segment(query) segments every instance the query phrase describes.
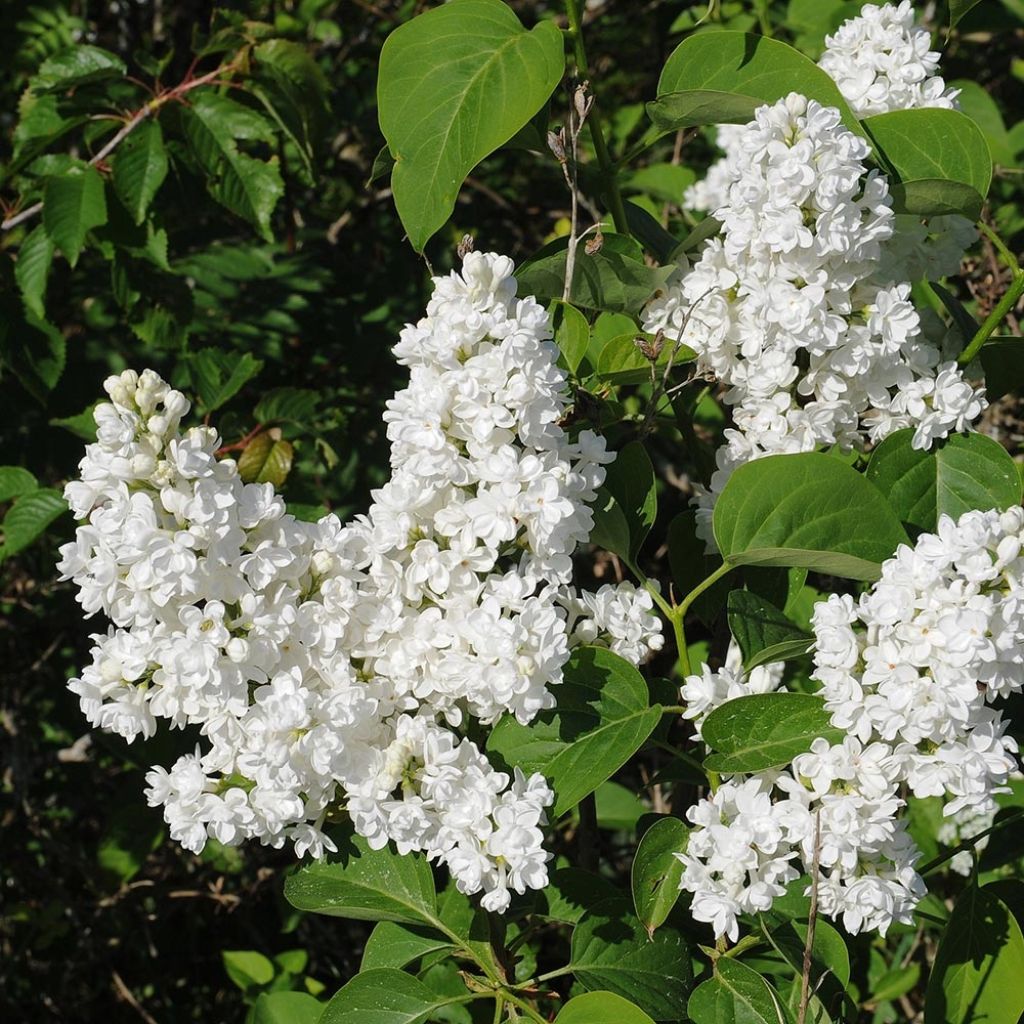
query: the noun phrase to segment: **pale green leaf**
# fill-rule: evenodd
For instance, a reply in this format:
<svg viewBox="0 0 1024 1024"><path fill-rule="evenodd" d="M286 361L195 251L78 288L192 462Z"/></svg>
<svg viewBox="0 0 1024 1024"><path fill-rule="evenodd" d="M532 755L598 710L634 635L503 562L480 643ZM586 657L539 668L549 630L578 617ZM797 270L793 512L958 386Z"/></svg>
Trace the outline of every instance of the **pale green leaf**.
<svg viewBox="0 0 1024 1024"><path fill-rule="evenodd" d="M729 593L727 602L729 629L742 651L744 668L748 671L763 664L795 658L807 652L814 638L795 624L779 609L762 597L748 590L735 590Z"/></svg>
<svg viewBox="0 0 1024 1024"><path fill-rule="evenodd" d="M55 519L68 510L67 506L60 492L47 488L41 488L22 495L8 509L0 527L4 540L0 548L0 560L18 553L37 539Z"/></svg>
<svg viewBox="0 0 1024 1024"><path fill-rule="evenodd" d="M545 103L564 74L564 46L561 33L553 21L543 21L527 32L511 8L498 0L457 0L426 12L397 28L386 40L380 56L377 93L381 129L395 160L391 183L398 212L414 248L419 252L451 214L462 182L479 161L511 139Z"/></svg>
<svg viewBox="0 0 1024 1024"><path fill-rule="evenodd" d="M583 647L574 651L564 671L563 681L558 688L558 705L553 711L544 712L528 726L520 724L513 716L505 716L491 732L486 749L528 773L541 771L551 783L556 793L555 817L569 810L621 767L648 737L661 717L661 706L650 706L647 685L637 670L622 658L603 648Z"/></svg>
<svg viewBox="0 0 1024 1024"><path fill-rule="evenodd" d="M791 1024L791 1019L780 998L768 982L748 966L732 958L720 957L715 961L713 976L695 989L688 1002L687 1013L693 1024Z"/></svg>
<svg viewBox="0 0 1024 1024"><path fill-rule="evenodd" d="M866 474L885 496L901 521L927 531L933 531L941 514L957 519L968 510L1007 509L1021 502L1021 479L1013 459L998 442L981 433L955 434L925 450L912 448L913 428L906 428L887 437L872 454Z"/></svg>
<svg viewBox="0 0 1024 1024"><path fill-rule="evenodd" d="M253 1005L251 1024L318 1024L324 1005L312 996L302 992L283 991L279 992L261 993Z"/></svg>
<svg viewBox="0 0 1024 1024"><path fill-rule="evenodd" d="M468 991L458 995L441 995L433 992L422 982L399 970L383 968L359 973L334 995L323 1011L318 1024L425 1024L447 1007L469 1001L470 997Z"/></svg>
<svg viewBox="0 0 1024 1024"><path fill-rule="evenodd" d="M715 538L724 557L731 563L800 567L855 579L871 580L878 577L882 562L909 540L894 512L874 485L842 461L826 454L812 453L770 456L741 465L731 476L715 507L713 521Z"/></svg>
<svg viewBox="0 0 1024 1024"><path fill-rule="evenodd" d="M814 739L822 737L833 743L841 743L845 735L843 731L832 726L829 712L825 709L823 698L812 694L778 692L762 694L750 694L730 700L713 710L702 725L701 732L705 743L716 752L705 759L705 768L720 773L757 772L789 764L794 757L809 750Z"/></svg>
<svg viewBox="0 0 1024 1024"><path fill-rule="evenodd" d="M54 244L43 225L39 225L26 236L19 249L17 261L15 265L15 277L19 286L26 308L40 318L45 318L45 299L48 279L55 250Z"/></svg>
<svg viewBox="0 0 1024 1024"><path fill-rule="evenodd" d="M562 1008L555 1019L554 1024L653 1024L652 1018L634 1004L613 992L605 991L594 991L581 994L569 1000Z"/></svg>
<svg viewBox="0 0 1024 1024"><path fill-rule="evenodd" d="M0 466L0 503L4 503L38 489L38 483L34 475L24 468L17 466Z"/></svg>
<svg viewBox="0 0 1024 1024"><path fill-rule="evenodd" d="M124 62L113 53L91 45L77 43L70 48L62 51L44 61L31 82L32 90L39 94L51 91L62 91L114 77L123 77L127 72Z"/></svg>
<svg viewBox="0 0 1024 1024"><path fill-rule="evenodd" d="M631 871L631 885L634 907L641 922L651 933L663 924L680 896L679 884L684 867L676 855L685 852L690 828L677 818L667 817L655 821L642 837L637 847Z"/></svg>

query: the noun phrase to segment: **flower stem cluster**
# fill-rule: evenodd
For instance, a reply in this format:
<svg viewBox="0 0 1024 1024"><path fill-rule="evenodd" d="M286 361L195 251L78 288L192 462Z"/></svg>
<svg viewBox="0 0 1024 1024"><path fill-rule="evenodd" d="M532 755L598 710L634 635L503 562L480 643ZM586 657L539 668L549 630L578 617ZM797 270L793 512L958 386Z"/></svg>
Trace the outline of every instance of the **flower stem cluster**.
<svg viewBox="0 0 1024 1024"><path fill-rule="evenodd" d="M405 329L394 352L410 370L410 385L386 404L392 475L366 514L345 525L332 514L313 524L296 521L269 484L243 483L233 460L216 458L221 440L209 426L178 429L189 403L151 371L123 373L104 384L111 401L96 410L98 433L65 495L82 525L61 552L60 572L75 582L86 613L105 612L113 625L94 637L93 662L70 685L90 723L131 740L152 737L160 720L196 736L196 750L148 773L150 804L162 806L173 838L197 852L211 836L228 845L250 839L319 856L334 846L323 828L328 815L343 809L373 848L393 841L401 852L418 851L447 866L464 893L483 892L484 907L503 911L514 891L543 887L548 879L541 827L554 796L542 775L498 772L467 733L510 713L524 723L551 705L572 644L602 642L639 662L662 640L647 592L609 588L581 597L570 588L573 552L592 529L591 502L611 458L602 439L587 431L572 440L559 425L568 401L548 316L533 299L518 299L510 259L470 252L460 273L437 279L425 319Z"/></svg>

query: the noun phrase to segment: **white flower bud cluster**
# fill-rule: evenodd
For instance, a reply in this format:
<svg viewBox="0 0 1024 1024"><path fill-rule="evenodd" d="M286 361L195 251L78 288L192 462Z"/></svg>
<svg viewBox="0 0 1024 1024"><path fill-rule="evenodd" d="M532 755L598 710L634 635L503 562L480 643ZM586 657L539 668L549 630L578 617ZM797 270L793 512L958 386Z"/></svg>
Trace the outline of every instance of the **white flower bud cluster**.
<svg viewBox="0 0 1024 1024"><path fill-rule="evenodd" d="M903 0L898 6L888 3L881 6L867 4L862 7L860 15L843 23L834 34L826 37L824 52L818 64L836 83L845 99L858 117L917 108L954 108L959 89L947 89L938 69L941 52L931 50L931 38L928 31L915 25L915 15L910 0Z"/></svg>
<svg viewBox="0 0 1024 1024"><path fill-rule="evenodd" d="M153 736L159 720L196 731L197 751L148 774L150 804L162 805L173 839L198 852L210 836L230 845L249 839L318 856L334 846L323 830L327 816L345 810L373 848L394 841L401 852L418 851L447 866L464 893L483 892L484 907L503 911L513 891L544 887L548 876L541 827L554 796L542 776L496 771L465 731L473 719L486 725L509 712L525 723L549 706L577 635L639 660L661 645L648 594L623 586L580 597L571 590L572 554L592 529L591 502L610 458L602 439L586 431L573 441L558 424L568 404L548 316L533 299L516 299L511 260L494 254L469 253L461 272L437 280L426 318L404 330L395 352L411 370L410 385L387 403L392 475L366 514L344 525L333 514L312 525L294 520L269 484L242 483L234 460L217 458L221 440L209 426L178 430L189 403L151 371L124 373L105 382L111 402L96 409L98 432L65 496L82 524L61 553L60 572L76 583L86 613L104 612L114 625L94 638L93 661L70 685L90 723L128 739Z"/></svg>
<svg viewBox="0 0 1024 1024"><path fill-rule="evenodd" d="M644 328L682 341L697 353L697 370L725 383L734 426L726 430L709 493L699 496L698 519L702 536L710 542L710 510L735 467L768 454L810 451L823 444L859 449L901 427L915 426L914 447L926 448L936 439L964 429L984 408L983 394L966 382L955 362L943 362L939 350L922 337L920 319L910 299L910 285L878 277L884 246L891 238L893 217L886 178L866 168L868 142L843 126L838 111L792 93L775 104L762 107L735 138L734 176L726 203L714 212L724 231L707 243L698 261L645 309Z"/></svg>
<svg viewBox="0 0 1024 1024"><path fill-rule="evenodd" d="M818 604L813 617L815 673L833 725L849 734L840 745L820 738L787 769L730 778L688 814L696 828L681 859L685 867L681 886L693 893L693 916L712 924L717 935L738 936L737 914L766 910L788 882L812 870L817 846L820 911L843 922L848 931L886 930L893 921L908 923L925 886L913 867L919 855L900 814L907 795L944 798L947 817L968 813L978 821L995 812L994 794L1004 791L1009 776L1017 770L1016 746L994 701L1024 690L1024 510L1018 507L1005 512L968 512L955 521L943 515L934 534L923 534L913 547L904 545L884 564L880 580L858 600L837 594Z"/></svg>

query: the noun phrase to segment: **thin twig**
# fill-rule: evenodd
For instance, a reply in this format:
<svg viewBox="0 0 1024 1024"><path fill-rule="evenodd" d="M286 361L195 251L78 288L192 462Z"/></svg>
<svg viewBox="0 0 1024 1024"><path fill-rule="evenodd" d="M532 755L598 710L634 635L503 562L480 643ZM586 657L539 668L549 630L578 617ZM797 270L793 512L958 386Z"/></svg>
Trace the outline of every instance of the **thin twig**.
<svg viewBox="0 0 1024 1024"><path fill-rule="evenodd" d="M231 73L237 69L239 63L237 59L195 79L186 79L178 85L149 101L141 108L129 116L123 125L95 155L88 160L88 165L94 167L100 164L133 132L146 120L155 114L168 102L181 100L189 91L204 85L215 83L222 75ZM37 215L44 208L41 200L21 212L0 222L0 230L9 231Z"/></svg>
<svg viewBox="0 0 1024 1024"><path fill-rule="evenodd" d="M805 1024L807 1012L811 996L810 977L812 966L812 955L818 906L818 891L820 871L821 836L820 807L815 816L815 831L812 869L810 905L806 939L804 948L801 981L801 993L797 1019L797 1024Z"/></svg>

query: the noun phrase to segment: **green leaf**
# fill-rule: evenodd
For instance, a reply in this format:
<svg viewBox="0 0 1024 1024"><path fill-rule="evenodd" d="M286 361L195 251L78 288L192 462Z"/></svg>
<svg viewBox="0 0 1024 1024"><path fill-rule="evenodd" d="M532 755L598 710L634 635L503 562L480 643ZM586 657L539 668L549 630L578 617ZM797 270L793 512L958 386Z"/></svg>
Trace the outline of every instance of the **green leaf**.
<svg viewBox="0 0 1024 1024"><path fill-rule="evenodd" d="M1013 167L1017 165L1014 150L1001 113L997 103L985 88L973 80L959 79L948 84L960 91L957 100L958 108L976 124L985 136L993 161L1005 167Z"/></svg>
<svg viewBox="0 0 1024 1024"><path fill-rule="evenodd" d="M634 329L634 331L611 338L600 351L595 368L596 375L603 380L616 385L645 383L651 381L652 363L640 350L636 344L637 338L651 344L655 337ZM671 360L672 367L696 360L696 353L686 345L676 345L663 337L661 350L653 364L657 381L661 379Z"/></svg>
<svg viewBox="0 0 1024 1024"><path fill-rule="evenodd" d="M41 488L22 495L8 509L2 523L3 543L0 547L0 561L21 551L37 539L54 520L67 511L67 506L60 492L47 488Z"/></svg>
<svg viewBox="0 0 1024 1024"><path fill-rule="evenodd" d="M371 850L363 837L354 835L346 844L339 843L339 859L312 863L291 875L285 880L285 896L296 909L362 920L396 922L415 925L433 925L437 916L436 897L431 869L424 857L417 855L399 855L391 849Z"/></svg>
<svg viewBox="0 0 1024 1024"><path fill-rule="evenodd" d="M673 267L652 268L645 263L641 247L629 237L609 232L604 234L601 249L589 255L581 241L578 246L570 298L573 304L584 309L636 313L664 285L674 271ZM547 245L517 269L516 274L521 293L534 295L541 301L548 301L563 295L568 239L560 238Z"/></svg>
<svg viewBox="0 0 1024 1024"><path fill-rule="evenodd" d="M614 782L608 781L601 784L594 793L597 826L612 831L635 831L640 818L648 812L648 808L631 789Z"/></svg>
<svg viewBox="0 0 1024 1024"><path fill-rule="evenodd" d="M541 893L536 911L539 916L571 924L577 923L584 913L603 900L621 897L619 891L609 882L600 876L578 868L565 867L557 869L550 874L548 886Z"/></svg>
<svg viewBox="0 0 1024 1024"><path fill-rule="evenodd" d="M766 663L788 660L805 654L813 641L813 636L795 625L782 611L760 596L747 590L734 590L729 594L727 602L729 627L742 652L744 668L748 671Z"/></svg>
<svg viewBox="0 0 1024 1024"><path fill-rule="evenodd" d="M688 36L670 55L660 77L656 100L647 105L648 114L659 129L666 132L699 125L748 122L757 107L774 102L794 92L839 110L847 127L860 135L864 132L833 80L810 59L786 44L772 38L732 31L717 31Z"/></svg>
<svg viewBox="0 0 1024 1024"><path fill-rule="evenodd" d="M253 140L271 143L275 141L274 133L264 117L234 101L211 91L197 91L190 105L182 110L183 126L192 151L207 176L207 189L215 200L254 226L269 243L273 238L269 220L279 199L283 196L284 188L276 158L264 161L242 152L237 145L238 140Z"/></svg>
<svg viewBox="0 0 1024 1024"><path fill-rule="evenodd" d="M272 39L261 43L253 49L254 71L253 91L293 142L309 174L313 174L313 161L329 115L329 86L319 66L304 46L286 39Z"/></svg>
<svg viewBox="0 0 1024 1024"><path fill-rule="evenodd" d="M989 891L972 884L958 899L940 943L928 982L924 1015L925 1024L967 1024L971 1022L1016 1022L1024 1010L1024 941L1019 924L1004 903Z"/></svg>
<svg viewBox="0 0 1024 1024"><path fill-rule="evenodd" d="M263 364L248 353L226 352L211 348L207 348L194 353L191 358L193 384L206 411L211 412L219 408L232 398L244 385L261 371Z"/></svg>
<svg viewBox="0 0 1024 1024"><path fill-rule="evenodd" d="M697 536L696 512L690 509L677 515L670 521L668 530L669 562L676 591L680 595L686 595L694 589L705 579L721 567L722 559L716 554L707 554L704 540ZM725 603L730 587L730 580L724 577L698 597L691 608L701 621L709 626L714 622Z"/></svg>
<svg viewBox="0 0 1024 1024"><path fill-rule="evenodd" d="M661 717L661 706L650 707L647 687L642 675L628 662L604 648L582 647L574 651L564 671L564 679L557 689L557 708L539 715L530 725L523 725L510 716L504 717L491 732L486 749L528 773L538 771L549 779L557 796L554 813L557 817L569 810L621 767L648 737Z"/></svg>
<svg viewBox="0 0 1024 1024"><path fill-rule="evenodd" d="M95 168L88 166L76 166L59 175L47 178L44 188L43 204L43 224L50 239L62 252L72 266L76 265L88 231L105 223L108 218L102 178Z"/></svg>
<svg viewBox="0 0 1024 1024"><path fill-rule="evenodd" d="M931 108L895 111L866 118L863 123L879 152L881 162L889 174L895 210L924 216L952 214L961 214L973 220L978 218L991 181L992 167L988 146L979 128L969 117L955 110Z"/></svg>
<svg viewBox="0 0 1024 1024"><path fill-rule="evenodd" d="M634 1004L613 992L605 991L592 991L576 996L568 1001L562 1008L555 1019L554 1024L653 1024L652 1018Z"/></svg>
<svg viewBox="0 0 1024 1024"><path fill-rule="evenodd" d="M17 466L0 466L0 503L4 503L34 491L38 488L38 483L34 475L24 468Z"/></svg>
<svg viewBox="0 0 1024 1024"><path fill-rule="evenodd" d="M986 341L979 354L979 358L985 373L985 383L988 400L992 402L1024 386L1024 339L1014 336L992 337Z"/></svg>
<svg viewBox="0 0 1024 1024"><path fill-rule="evenodd" d="M660 201L677 205L681 204L684 191L696 180L696 174L693 169L678 164L666 163L657 163L640 168L628 175L623 184L624 191L644 193Z"/></svg>
<svg viewBox="0 0 1024 1024"><path fill-rule="evenodd" d="M804 568L860 580L877 579L882 562L909 540L894 512L874 485L842 461L823 453L770 456L742 465L732 474L716 505L713 520L715 538L725 559L734 564L777 565Z"/></svg>
<svg viewBox="0 0 1024 1024"><path fill-rule="evenodd" d="M458 995L437 995L420 981L399 970L383 968L359 973L333 996L322 1012L318 1024L424 1024L446 1008L468 1001L471 997L468 992Z"/></svg>
<svg viewBox="0 0 1024 1024"><path fill-rule="evenodd" d="M614 899L600 902L581 918L572 933L570 968L581 985L588 990L608 990L632 1002L655 1020L677 1020L684 1015L687 996L693 986L689 947L681 932L671 925L665 925L651 936L633 913L627 899Z"/></svg>
<svg viewBox="0 0 1024 1024"><path fill-rule="evenodd" d="M315 418L321 395L316 390L288 387L283 387L271 390L265 393L254 409L254 417L260 424L288 423L308 427Z"/></svg>
<svg viewBox="0 0 1024 1024"><path fill-rule="evenodd" d="M553 21L543 21L528 33L510 8L498 0L459 0L429 11L398 27L386 40L380 56L377 95L381 130L396 161L391 181L398 214L413 246L418 252L451 215L462 182L479 161L511 139L545 103L564 74L564 46L561 33Z"/></svg>
<svg viewBox="0 0 1024 1024"><path fill-rule="evenodd" d="M123 77L127 72L124 62L114 54L95 46L77 44L45 60L30 83L33 91L40 94L53 91L62 91L114 77Z"/></svg>
<svg viewBox="0 0 1024 1024"><path fill-rule="evenodd" d="M168 161L160 124L152 118L143 123L122 142L112 157L112 181L116 193L136 224L142 224L153 198L168 173Z"/></svg>
<svg viewBox="0 0 1024 1024"><path fill-rule="evenodd" d="M224 950L221 955L225 969L232 982L244 991L253 986L260 986L268 984L274 979L274 968L272 962L264 955L256 951L247 950L237 951Z"/></svg>
<svg viewBox="0 0 1024 1024"><path fill-rule="evenodd" d="M38 225L22 242L15 267L15 277L19 286L26 308L41 319L45 319L45 300L47 283L55 249L54 244L43 225Z"/></svg>
<svg viewBox="0 0 1024 1024"><path fill-rule="evenodd" d="M981 0L950 0L949 6L950 24L951 28L955 27L963 17L973 9Z"/></svg>
<svg viewBox="0 0 1024 1024"><path fill-rule="evenodd" d="M586 353L590 336L590 327L584 315L572 305L559 299L554 299L549 303L548 312L551 318L554 340L560 351L559 364L573 374L577 371Z"/></svg>
<svg viewBox="0 0 1024 1024"><path fill-rule="evenodd" d="M66 363L66 341L60 330L28 311L23 319L16 319L7 325L8 329L6 340L0 329L0 340L3 344L4 359L23 386L40 402L45 404L49 393L62 376Z"/></svg>
<svg viewBox="0 0 1024 1024"><path fill-rule="evenodd" d="M945 513L955 519L968 510L1007 509L1021 502L1021 479L1013 459L998 442L980 433L957 434L936 443L930 451L912 448L913 427L890 434L873 452L865 474L886 497L901 521L928 531L934 531L939 517Z"/></svg>
<svg viewBox="0 0 1024 1024"><path fill-rule="evenodd" d="M245 447L238 459L238 472L243 482L270 483L278 490L282 487L290 471L294 456L294 449L291 443L282 439L277 427L256 435Z"/></svg>
<svg viewBox="0 0 1024 1024"><path fill-rule="evenodd" d="M790 1018L778 995L765 979L752 969L732 958L720 957L715 961L713 977L703 983L694 990L687 1005L687 1013L693 1024L789 1024Z"/></svg>
<svg viewBox="0 0 1024 1024"><path fill-rule="evenodd" d="M676 855L685 851L689 832L688 827L676 817L666 817L658 820L645 832L637 847L631 872L631 885L634 907L638 918L651 934L662 925L675 905L680 895L679 884L684 867Z"/></svg>
<svg viewBox="0 0 1024 1024"><path fill-rule="evenodd" d="M454 947L449 939L432 930L415 928L389 921L381 921L375 927L366 943L360 966L361 971L377 968L401 968L429 953L445 950L450 952Z"/></svg>
<svg viewBox="0 0 1024 1024"><path fill-rule="evenodd" d="M594 523L590 538L591 542L621 556L629 564L633 562L656 519L657 511L656 479L651 461L642 443L636 440L626 445L608 467L604 484L599 491L593 511Z"/></svg>
<svg viewBox="0 0 1024 1024"><path fill-rule="evenodd" d="M282 991L261 994L254 1003L251 1024L318 1024L324 1005L312 996L302 992Z"/></svg>
<svg viewBox="0 0 1024 1024"><path fill-rule="evenodd" d="M789 764L794 757L809 750L814 739L821 737L833 744L841 743L845 735L843 731L832 726L829 712L825 709L823 698L812 694L777 692L764 694L752 694L729 700L711 712L701 729L704 742L717 753L705 758L705 768L717 772L756 772Z"/></svg>

